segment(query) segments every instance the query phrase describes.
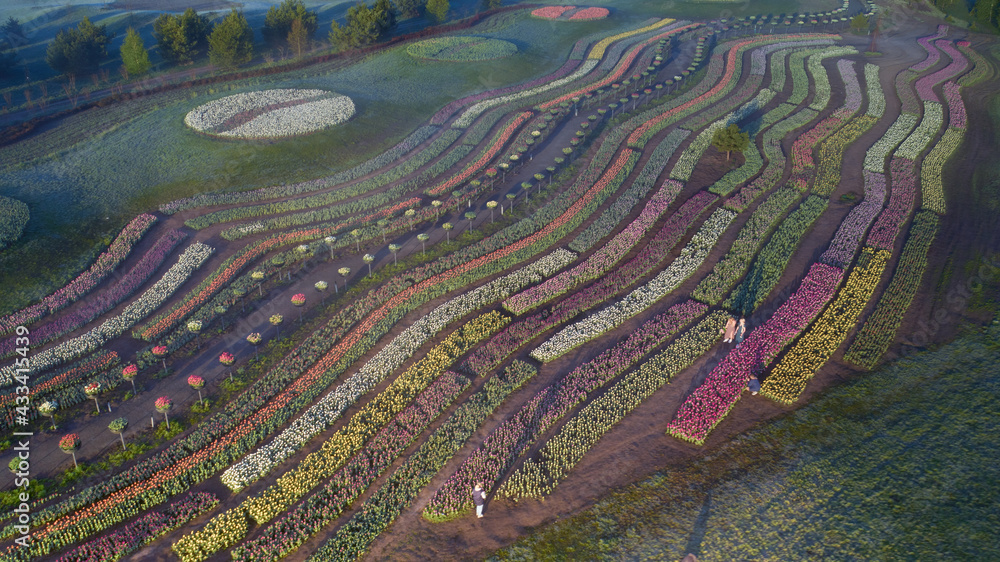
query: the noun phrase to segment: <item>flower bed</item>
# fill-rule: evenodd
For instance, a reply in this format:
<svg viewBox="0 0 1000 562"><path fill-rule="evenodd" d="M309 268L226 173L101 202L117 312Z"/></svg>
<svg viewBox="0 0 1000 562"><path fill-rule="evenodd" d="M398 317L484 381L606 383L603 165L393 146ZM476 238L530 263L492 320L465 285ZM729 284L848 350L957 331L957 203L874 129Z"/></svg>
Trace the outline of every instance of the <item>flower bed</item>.
<svg viewBox="0 0 1000 562"><path fill-rule="evenodd" d="M512 118L505 128L498 133L482 152L476 161L466 166L464 170L434 187L427 189L427 194L433 196L439 196L451 190L485 169L487 165L503 148L517 130L534 115L531 111L524 111Z"/></svg>
<svg viewBox="0 0 1000 562"><path fill-rule="evenodd" d="M871 298L885 268L890 252L866 247L850 275L844 288L811 328L801 337L762 382L761 394L781 403L790 404L797 400L814 373L826 363L857 323L857 318Z"/></svg>
<svg viewBox="0 0 1000 562"><path fill-rule="evenodd" d="M933 47L932 42L946 35L948 31L948 26L941 24L938 28L935 34L923 37L917 39L918 44L926 51L927 57L923 60L911 66L910 70L920 72L928 69L934 66L940 58L940 51Z"/></svg>
<svg viewBox="0 0 1000 562"><path fill-rule="evenodd" d="M949 129L959 129L964 130L967 125L967 119L964 102L961 97L960 88L955 82L947 82L944 86L944 90L945 98L949 108L949 116L948 125Z"/></svg>
<svg viewBox="0 0 1000 562"><path fill-rule="evenodd" d="M793 254L814 222L827 208L829 200L812 194L800 206L785 219L754 261L743 281L723 304L725 308L735 311L739 316L748 316L763 303L779 280Z"/></svg>
<svg viewBox="0 0 1000 562"><path fill-rule="evenodd" d="M187 114L184 120L186 125L197 131L227 138L250 139L264 139L286 137L314 132L347 121L355 114L355 106L349 97L323 90L285 89L274 89L232 95L201 105Z"/></svg>
<svg viewBox="0 0 1000 562"><path fill-rule="evenodd" d="M606 8L600 7L587 7L589 8L582 9L570 15L568 19L572 21L583 20L588 20L603 19L609 16L610 11Z"/></svg>
<svg viewBox="0 0 1000 562"><path fill-rule="evenodd" d="M844 106L798 137L795 141L792 148L792 176L795 177L814 167L812 150L845 124L860 108L862 96L857 75L853 68L854 61L840 60L837 66L846 88L846 96Z"/></svg>
<svg viewBox="0 0 1000 562"><path fill-rule="evenodd" d="M868 369L873 369L893 341L927 269L927 254L938 232L938 218L933 212L923 211L916 214L911 226L908 239L904 246L892 280L880 299L875 309L862 326L850 347L844 355L845 360Z"/></svg>
<svg viewBox="0 0 1000 562"><path fill-rule="evenodd" d="M79 546L58 558L56 562L107 562L118 560L167 533L181 526L218 505L219 501L217 497L207 492L193 492L182 500L173 503L161 512L150 512L118 530L103 535L99 538Z"/></svg>
<svg viewBox="0 0 1000 562"><path fill-rule="evenodd" d="M962 73L968 66L968 60L954 47L950 41L942 40L938 40L935 44L939 49L947 53L951 59L951 63L944 68L934 73L916 80L916 91L921 100L928 101L936 101L939 99L933 91L933 87L938 84L945 81L950 80Z"/></svg>
<svg viewBox="0 0 1000 562"><path fill-rule="evenodd" d="M384 427L320 489L286 512L250 540L232 550L231 555L234 560L254 561L272 557L284 557L297 549L300 545L337 518L347 507L390 467L393 462L423 431L435 419L470 385L469 379L447 371L426 388L413 402Z"/></svg>
<svg viewBox="0 0 1000 562"><path fill-rule="evenodd" d="M668 425L667 434L699 445L703 444L710 431L726 417L742 394L752 373L759 375L765 366L779 354L782 349L802 332L823 308L834 294L843 276L843 269L817 263L812 265L794 294L761 326L751 329L739 346L731 351L715 366L702 383L682 404Z"/></svg>
<svg viewBox="0 0 1000 562"><path fill-rule="evenodd" d="M429 39L409 44L406 49L407 53L414 58L453 62L483 61L509 57L517 53L517 46L510 42L498 39L470 36L448 36Z"/></svg>
<svg viewBox="0 0 1000 562"><path fill-rule="evenodd" d="M682 129L676 129L665 137L653 152L646 164L622 196L597 219L567 245L573 251L584 252L613 231L616 226L630 214L633 208L644 199L668 161L690 132ZM683 185L668 179L653 198L661 198L663 190L676 191L670 201L679 193Z"/></svg>
<svg viewBox="0 0 1000 562"><path fill-rule="evenodd" d="M862 241L867 230L879 215L885 203L887 188L886 178L885 174L871 172L864 169L864 200L852 209L841 223L828 248L821 257L820 261L837 267L846 268L850 265L861 246Z"/></svg>
<svg viewBox="0 0 1000 562"><path fill-rule="evenodd" d="M729 315L717 310L682 334L664 350L641 364L638 368L624 375L623 379L584 407L560 429L558 433L547 441L536 457L527 459L524 464L507 478L497 492L497 496L518 500L525 497L542 497L550 494L593 446L622 419L680 372L706 353L718 340L719 329L723 327Z"/></svg>
<svg viewBox="0 0 1000 562"><path fill-rule="evenodd" d="M46 323L31 330L31 346L39 346L80 328L99 316L110 310L127 298L159 268L173 250L187 235L176 229L163 235L139 260L133 268L119 277L115 283L96 294L88 297L83 305L54 321ZM17 336L0 343L0 356L8 356L15 351Z"/></svg>
<svg viewBox="0 0 1000 562"><path fill-rule="evenodd" d="M658 29L676 21L671 18L664 18L654 23L634 30L617 34L603 39L595 44L591 49L587 58L593 60L598 60L602 59L608 46L615 42L628 37L641 34Z"/></svg>
<svg viewBox="0 0 1000 562"><path fill-rule="evenodd" d="M401 513L440 469L448 462L506 398L537 373L533 367L521 361L516 361L502 373L491 378L467 400L394 472L387 479L356 511L352 517L338 529L335 535L315 552L312 559L328 560L340 557L351 559L359 557L368 547Z"/></svg>
<svg viewBox="0 0 1000 562"><path fill-rule="evenodd" d="M686 325L707 311L705 305L690 300L674 306L645 323L625 340L613 346L594 359L578 367L558 381L541 390L515 414L500 424L441 487L434 493L424 511L424 516L433 520L451 519L471 507L471 499L468 492L476 482L484 482L487 489L492 489L517 458L550 427L586 398L589 394L629 368L650 351L676 334Z"/></svg>
<svg viewBox="0 0 1000 562"><path fill-rule="evenodd" d="M938 133L943 123L944 116L941 104L933 101L925 101L923 116L919 124L895 152L895 156L915 160L926 150Z"/></svg>
<svg viewBox="0 0 1000 562"><path fill-rule="evenodd" d="M0 196L0 250L2 250L20 238L27 223L30 217L30 211L28 205L21 201L10 197Z"/></svg>
<svg viewBox="0 0 1000 562"><path fill-rule="evenodd" d="M887 157L904 141L917 124L919 117L912 114L902 113L879 140L867 151L864 164L864 169L878 173L884 172Z"/></svg>
<svg viewBox="0 0 1000 562"><path fill-rule="evenodd" d="M713 305L717 304L749 267L752 259L767 237L776 227L778 220L783 216L793 203L799 200L801 196L798 191L788 188L779 188L764 201L753 213L743 227L727 253L715 265L712 272L703 279L691 293L691 297Z"/></svg>
<svg viewBox="0 0 1000 562"><path fill-rule="evenodd" d="M813 193L823 196L829 196L840 184L844 151L877 122L877 118L866 114L851 120L824 142L820 148L816 176L812 189Z"/></svg>
<svg viewBox="0 0 1000 562"><path fill-rule="evenodd" d="M137 216L128 223L105 251L101 253L87 271L82 273L62 288L43 298L41 302L4 317L0 321L0 334L6 334L20 325L26 325L57 311L87 295L93 288L110 274L129 254L132 248L158 219L151 214L142 214Z"/></svg>
<svg viewBox="0 0 1000 562"><path fill-rule="evenodd" d="M531 16L547 19L556 19L563 15L566 12L577 8L574 6L548 6L532 10Z"/></svg>
<svg viewBox="0 0 1000 562"><path fill-rule="evenodd" d="M866 241L866 245L891 251L894 249L895 241L900 229L907 219L913 207L917 188L914 163L910 160L894 156L891 163L891 192L888 204L879 216L871 230Z"/></svg>
<svg viewBox="0 0 1000 562"><path fill-rule="evenodd" d="M676 288L700 267L722 234L737 214L724 209L717 209L706 221L673 262L650 281L628 293L617 302L586 318L566 327L531 352L532 357L544 363L549 362L619 326L629 318L647 309Z"/></svg>
<svg viewBox="0 0 1000 562"><path fill-rule="evenodd" d="M176 263L161 278L130 304L118 315L111 318L84 334L58 345L33 354L28 374L37 373L54 366L74 359L97 349L108 341L123 334L132 326L162 304L209 257L213 250L210 246L196 242L187 248ZM0 370L0 385L9 383L13 378L15 371L13 365Z"/></svg>
<svg viewBox="0 0 1000 562"><path fill-rule="evenodd" d="M944 165L955 152L961 143L964 135L964 130L949 128L928 155L923 160L920 175L922 194L922 208L931 210L941 215L946 213L946 202L942 177L942 172Z"/></svg>

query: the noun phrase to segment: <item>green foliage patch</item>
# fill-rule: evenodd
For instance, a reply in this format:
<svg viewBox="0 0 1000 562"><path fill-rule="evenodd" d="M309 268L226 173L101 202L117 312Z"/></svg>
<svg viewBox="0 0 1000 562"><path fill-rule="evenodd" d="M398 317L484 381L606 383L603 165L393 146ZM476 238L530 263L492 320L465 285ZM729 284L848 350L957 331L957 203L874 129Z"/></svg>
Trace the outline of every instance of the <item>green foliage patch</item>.
<svg viewBox="0 0 1000 562"><path fill-rule="evenodd" d="M453 36L425 40L407 46L407 53L412 56L418 58L454 62L478 61L489 60L511 56L517 52L517 46L510 42L498 39L468 36Z"/></svg>

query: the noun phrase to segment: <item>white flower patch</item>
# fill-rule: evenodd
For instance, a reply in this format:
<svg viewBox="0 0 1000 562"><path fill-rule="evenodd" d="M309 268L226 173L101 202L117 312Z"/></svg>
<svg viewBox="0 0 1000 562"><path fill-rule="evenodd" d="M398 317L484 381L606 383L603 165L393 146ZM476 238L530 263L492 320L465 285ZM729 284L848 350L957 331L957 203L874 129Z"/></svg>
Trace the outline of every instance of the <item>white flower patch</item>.
<svg viewBox="0 0 1000 562"><path fill-rule="evenodd" d="M549 362L575 348L617 327L630 318L643 311L675 289L701 266L719 238L737 214L725 209L717 209L702 226L671 264L649 282L635 289L616 303L585 319L568 326L531 352L530 356L542 362Z"/></svg>
<svg viewBox="0 0 1000 562"><path fill-rule="evenodd" d="M943 108L941 104L933 101L924 101L924 115L918 126L900 146L895 152L895 156L915 160L926 149L937 134L943 124Z"/></svg>
<svg viewBox="0 0 1000 562"><path fill-rule="evenodd" d="M879 67L870 63L866 63L865 68L865 78L867 87L868 99L868 104L867 115L879 119L884 115L885 107L885 99L879 78Z"/></svg>
<svg viewBox="0 0 1000 562"><path fill-rule="evenodd" d="M482 307L506 298L533 283L537 283L564 268L576 258L576 254L564 249L558 249L547 256L514 272L485 285L449 300L415 322L384 347L356 373L310 408L271 441L226 470L221 477L222 482L232 490L237 491L262 477L314 436L324 430L365 393L373 388L398 368L425 343L450 323Z"/></svg>
<svg viewBox="0 0 1000 562"><path fill-rule="evenodd" d="M892 151L903 142L916 125L918 121L918 116L907 113L901 113L893 124L879 140L867 151L864 163L864 169L878 173L885 172L885 160Z"/></svg>
<svg viewBox="0 0 1000 562"><path fill-rule="evenodd" d="M238 94L212 101L193 110L185 116L185 124L199 131L229 138L274 138L308 133L341 123L351 118L356 110L352 100L346 96L323 90L313 89L278 89ZM242 114L248 114L248 119L241 122L229 123Z"/></svg>
<svg viewBox="0 0 1000 562"><path fill-rule="evenodd" d="M77 358L97 349L108 341L119 336L157 308L204 263L215 249L202 243L195 243L188 247L176 263L159 280L128 306L117 316L111 318L83 335L38 353L32 354L28 375L34 374L57 365ZM15 366L11 365L0 370L0 386L10 384L16 371Z"/></svg>

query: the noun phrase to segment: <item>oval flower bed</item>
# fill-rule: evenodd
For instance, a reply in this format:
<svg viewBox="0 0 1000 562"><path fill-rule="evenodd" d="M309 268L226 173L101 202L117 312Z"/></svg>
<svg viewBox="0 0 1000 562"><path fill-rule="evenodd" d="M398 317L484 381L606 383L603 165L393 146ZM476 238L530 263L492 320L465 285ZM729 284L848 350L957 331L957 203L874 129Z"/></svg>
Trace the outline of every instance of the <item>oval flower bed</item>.
<svg viewBox="0 0 1000 562"><path fill-rule="evenodd" d="M237 94L209 102L194 109L185 116L185 124L200 132L223 137L246 139L270 139L314 132L347 121L355 114L355 106L349 97L329 91L314 89L277 89Z"/></svg>
<svg viewBox="0 0 1000 562"><path fill-rule="evenodd" d="M416 58L453 62L479 61L503 58L513 55L518 51L515 44L502 40L471 36L451 36L424 40L407 46L407 53Z"/></svg>
<svg viewBox="0 0 1000 562"><path fill-rule="evenodd" d="M585 20L602 19L608 17L610 11L606 8L598 7L579 8L575 6L546 6L532 11L531 15L535 17L547 19L570 20Z"/></svg>

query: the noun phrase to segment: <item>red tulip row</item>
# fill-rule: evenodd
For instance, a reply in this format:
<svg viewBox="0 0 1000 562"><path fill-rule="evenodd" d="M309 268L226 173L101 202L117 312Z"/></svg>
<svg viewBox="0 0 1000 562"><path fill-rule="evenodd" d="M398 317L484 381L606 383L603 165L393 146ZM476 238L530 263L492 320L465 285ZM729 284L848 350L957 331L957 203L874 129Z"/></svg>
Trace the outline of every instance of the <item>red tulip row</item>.
<svg viewBox="0 0 1000 562"><path fill-rule="evenodd" d="M485 169L488 163L498 155L517 130L534 115L532 111L525 111L514 117L490 142L477 160L467 166L459 173L434 187L428 189L427 194L434 196L439 196L460 185Z"/></svg>

